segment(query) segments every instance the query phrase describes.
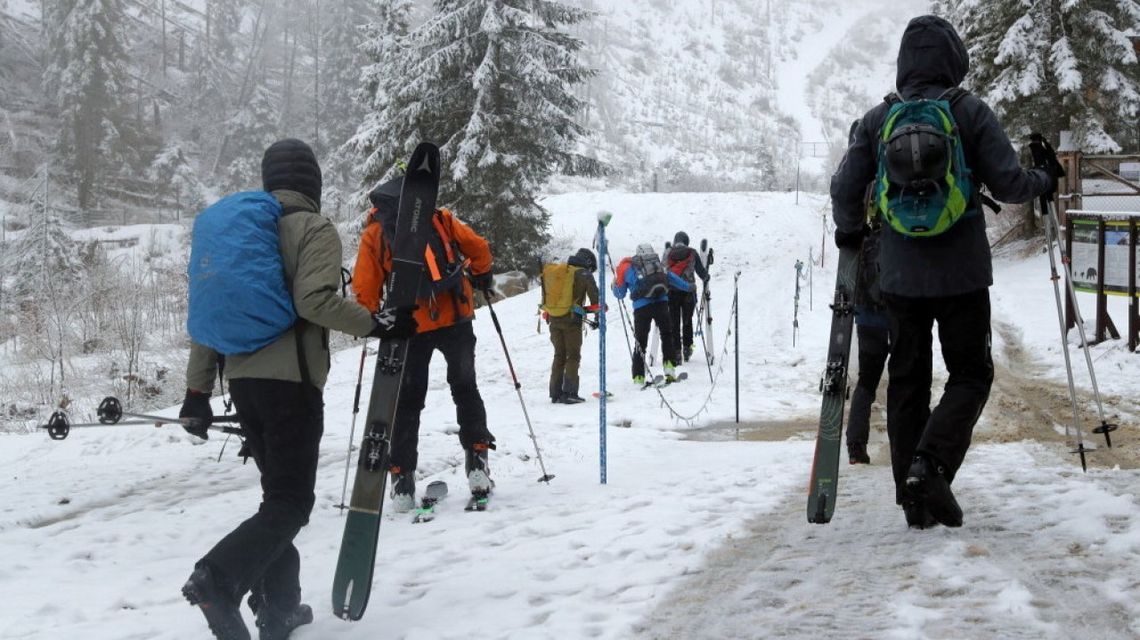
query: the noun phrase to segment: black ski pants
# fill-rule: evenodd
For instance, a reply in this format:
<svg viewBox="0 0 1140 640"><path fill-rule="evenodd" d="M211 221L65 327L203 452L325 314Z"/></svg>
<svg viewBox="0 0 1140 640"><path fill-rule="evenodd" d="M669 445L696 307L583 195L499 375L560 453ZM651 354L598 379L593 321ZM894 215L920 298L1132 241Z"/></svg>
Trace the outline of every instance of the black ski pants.
<svg viewBox="0 0 1140 640"><path fill-rule="evenodd" d="M671 327L669 315L669 306L667 302L662 301L649 304L634 310L634 329L635 341L632 368L632 374L634 378L645 376L645 368L644 355L652 325L655 323L661 337L664 360L675 365L680 363L680 352Z"/></svg>
<svg viewBox="0 0 1140 640"><path fill-rule="evenodd" d="M856 324L858 340L858 378L852 397L846 433L847 446L858 444L866 445L869 438L869 425L871 409L889 353L889 332L887 328Z"/></svg>
<svg viewBox="0 0 1140 640"><path fill-rule="evenodd" d="M970 445L973 429L987 401L994 375L991 353L990 304L988 289L948 297L918 298L882 294L891 319L888 399L888 427L897 503L903 501L903 482L914 455L921 452L943 464L947 481L952 482ZM949 376L938 404L931 411L932 355L932 329L935 322L938 326L938 333L942 354Z"/></svg>
<svg viewBox="0 0 1140 640"><path fill-rule="evenodd" d="M574 320L560 320L552 319L549 324L550 339L554 349L554 353L549 384L549 393L552 400L556 400L564 395L578 396L579 390L579 372L583 339L582 322Z"/></svg>
<svg viewBox="0 0 1140 640"><path fill-rule="evenodd" d="M464 450L470 450L475 443L494 444L494 438L487 428L486 411L477 386L475 363L475 350L476 340L471 321L463 322L417 335L410 340L397 408L391 453L391 466L399 468L402 473L410 473L418 467L418 432L429 384L430 362L436 349L442 353L447 365L447 380L456 409L460 441Z"/></svg>
<svg viewBox="0 0 1140 640"><path fill-rule="evenodd" d="M693 343L693 316L695 311L697 298L695 292L689 292L678 290L669 290L669 302L670 320L674 336L674 343L680 348L691 347Z"/></svg>
<svg viewBox="0 0 1140 640"><path fill-rule="evenodd" d="M323 432L323 393L311 384L267 379L235 379L230 381L230 391L251 454L261 475L262 499L258 511L221 540L199 561L209 566L237 599L250 590L281 611L291 611L300 603L299 554L293 543L295 536L308 521L315 501L314 491L320 442Z"/></svg>

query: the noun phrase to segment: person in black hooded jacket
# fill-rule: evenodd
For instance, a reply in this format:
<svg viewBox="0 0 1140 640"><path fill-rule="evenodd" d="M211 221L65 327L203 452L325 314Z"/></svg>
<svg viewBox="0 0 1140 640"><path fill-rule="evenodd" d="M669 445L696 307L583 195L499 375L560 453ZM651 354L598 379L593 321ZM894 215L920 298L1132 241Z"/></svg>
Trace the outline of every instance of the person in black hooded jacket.
<svg viewBox="0 0 1140 640"><path fill-rule="evenodd" d="M990 251L980 204L975 198L962 218L942 234L928 237L907 237L885 224L879 243L879 286L890 317L891 348L888 369L888 429L897 502L902 505L909 526L923 528L937 523L960 527L963 515L950 487L970 444L973 429L988 398L994 374L991 355L989 286L993 283ZM983 183L998 201L1021 203L1054 189L1055 177L1040 169L1022 169L1009 139L991 109L980 98L965 92L951 98L952 114L958 125L965 158L976 186ZM902 100L940 98L963 81L969 69L968 51L952 26L943 19L929 15L911 19L902 37L897 62L896 89ZM877 174L878 139L890 106L885 101L867 112L852 133L851 143L830 184L837 245L857 248L867 230L864 202L865 191ZM932 328L935 321L949 377L938 405L931 411Z"/></svg>

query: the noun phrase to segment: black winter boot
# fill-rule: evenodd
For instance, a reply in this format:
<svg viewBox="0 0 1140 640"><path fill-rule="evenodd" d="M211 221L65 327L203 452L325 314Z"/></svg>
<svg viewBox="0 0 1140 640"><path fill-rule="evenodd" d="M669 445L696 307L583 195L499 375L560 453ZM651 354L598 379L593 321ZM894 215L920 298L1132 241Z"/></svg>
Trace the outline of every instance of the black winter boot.
<svg viewBox="0 0 1140 640"><path fill-rule="evenodd" d="M928 529L938 524L925 505L921 503L910 501L904 501L902 506L908 527L919 529Z"/></svg>
<svg viewBox="0 0 1140 640"><path fill-rule="evenodd" d="M905 490L919 502L924 503L936 521L948 527L962 527L963 513L955 498L945 477L943 467L928 456L920 454L915 456L905 480Z"/></svg>
<svg viewBox="0 0 1140 640"><path fill-rule="evenodd" d="M867 451L866 444L856 443L848 445L849 464L870 464L870 459Z"/></svg>
<svg viewBox="0 0 1140 640"><path fill-rule="evenodd" d="M300 626L311 623L313 619L312 609L309 605L302 603L289 607L289 611L284 611L270 603L264 595L251 593L248 599L248 605L256 616L256 625L259 631L259 640L286 640L294 629Z"/></svg>
<svg viewBox="0 0 1140 640"><path fill-rule="evenodd" d="M251 636L242 618L240 610L240 597L234 596L232 590L220 585L210 567L204 564L199 564L182 588L182 594L190 604L198 607L206 619L210 630L218 640L250 640Z"/></svg>

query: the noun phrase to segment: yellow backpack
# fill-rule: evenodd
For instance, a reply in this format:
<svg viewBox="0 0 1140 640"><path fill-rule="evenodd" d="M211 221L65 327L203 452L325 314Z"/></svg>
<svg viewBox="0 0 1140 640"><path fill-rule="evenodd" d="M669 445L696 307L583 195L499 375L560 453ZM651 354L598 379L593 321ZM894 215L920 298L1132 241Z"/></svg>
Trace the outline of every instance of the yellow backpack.
<svg viewBox="0 0 1140 640"><path fill-rule="evenodd" d="M573 293L573 286L576 273L580 270L580 267L570 265L566 263L553 263L544 265L541 278L543 295L540 308L552 317L560 317L569 314L574 306Z"/></svg>

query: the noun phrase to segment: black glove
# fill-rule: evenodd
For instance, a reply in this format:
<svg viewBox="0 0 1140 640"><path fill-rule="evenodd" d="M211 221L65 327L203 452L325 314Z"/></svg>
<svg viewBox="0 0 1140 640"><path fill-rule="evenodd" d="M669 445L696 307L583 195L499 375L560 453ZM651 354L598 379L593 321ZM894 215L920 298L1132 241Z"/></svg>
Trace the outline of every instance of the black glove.
<svg viewBox="0 0 1140 640"><path fill-rule="evenodd" d="M470 279L473 287L475 290L485 292L493 289L494 280L492 272L487 272L480 274L472 274Z"/></svg>
<svg viewBox="0 0 1140 640"><path fill-rule="evenodd" d="M410 338L415 335L418 326L413 314L419 308L415 304L384 309L373 315L373 327L368 336L384 339L393 338Z"/></svg>
<svg viewBox="0 0 1140 640"><path fill-rule="evenodd" d="M209 401L210 394L203 392L187 389L185 397L179 413L179 418L188 419L183 424L184 431L203 439L208 439L208 428L213 417L212 408Z"/></svg>
<svg viewBox="0 0 1140 640"><path fill-rule="evenodd" d="M1055 193L1059 178L1064 177L1066 174L1058 159L1055 151L1049 142L1040 133L1034 133L1029 136L1031 141L1029 147L1035 168L1042 169L1050 178L1050 186L1045 195L1050 198Z"/></svg>
<svg viewBox="0 0 1140 640"><path fill-rule="evenodd" d="M861 247L864 237L870 233L870 227L865 222L857 231L845 232L837 228L835 232L835 243L838 248L858 249Z"/></svg>

